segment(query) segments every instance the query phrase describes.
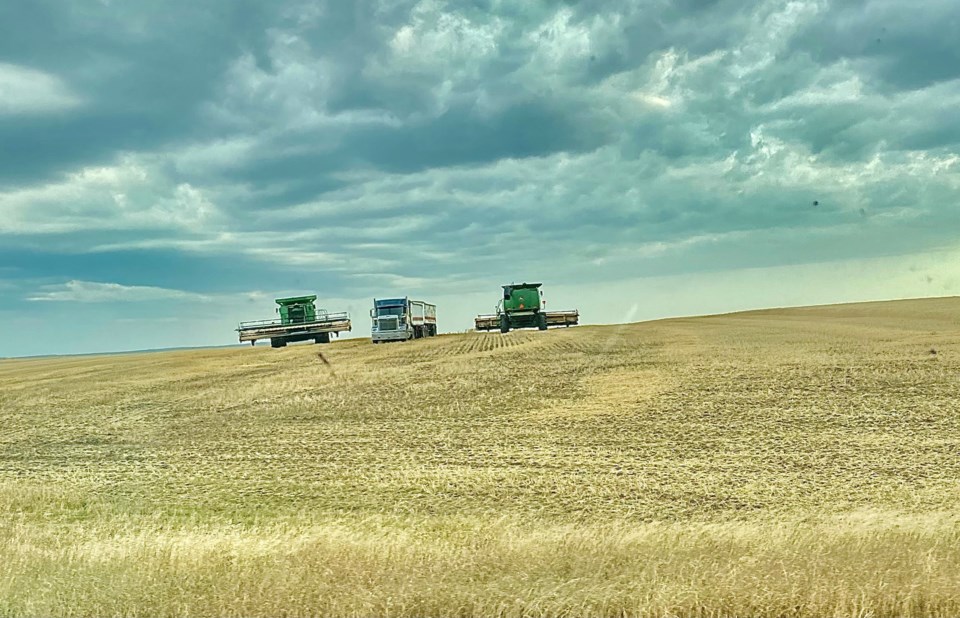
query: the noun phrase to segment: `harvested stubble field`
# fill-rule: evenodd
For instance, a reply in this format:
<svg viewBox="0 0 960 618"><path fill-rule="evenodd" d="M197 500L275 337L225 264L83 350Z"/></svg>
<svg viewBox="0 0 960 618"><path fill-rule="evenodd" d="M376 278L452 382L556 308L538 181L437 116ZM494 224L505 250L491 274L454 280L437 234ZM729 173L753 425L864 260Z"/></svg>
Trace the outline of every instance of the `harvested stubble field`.
<svg viewBox="0 0 960 618"><path fill-rule="evenodd" d="M960 298L754 312L629 325L496 334L465 334L385 346L352 339L327 346L210 350L102 357L19 360L0 362L0 615L677 616L764 615L958 616L960 606Z"/></svg>

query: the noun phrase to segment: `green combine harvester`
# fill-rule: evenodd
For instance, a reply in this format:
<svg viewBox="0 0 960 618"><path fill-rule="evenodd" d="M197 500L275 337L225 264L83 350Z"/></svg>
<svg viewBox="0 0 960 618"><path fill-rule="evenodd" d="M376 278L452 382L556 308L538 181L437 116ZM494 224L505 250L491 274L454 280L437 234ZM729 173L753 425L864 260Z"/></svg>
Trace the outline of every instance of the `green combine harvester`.
<svg viewBox="0 0 960 618"><path fill-rule="evenodd" d="M315 305L316 295L303 296L277 299L279 319L240 322L238 329L240 343L249 341L253 346L260 339L269 339L273 348L285 347L287 343L312 340L316 343L329 343L331 333L338 336L340 332L353 330L347 313L329 313L322 309L317 309Z"/></svg>
<svg viewBox="0 0 960 618"><path fill-rule="evenodd" d="M537 328L544 331L551 326L571 326L579 324L579 314L577 310L554 311L546 311L540 288L543 283L523 283L502 286L503 290L502 300L498 304L496 314L476 316L475 323L476 330L488 331L498 329L505 334L512 329L525 328Z"/></svg>

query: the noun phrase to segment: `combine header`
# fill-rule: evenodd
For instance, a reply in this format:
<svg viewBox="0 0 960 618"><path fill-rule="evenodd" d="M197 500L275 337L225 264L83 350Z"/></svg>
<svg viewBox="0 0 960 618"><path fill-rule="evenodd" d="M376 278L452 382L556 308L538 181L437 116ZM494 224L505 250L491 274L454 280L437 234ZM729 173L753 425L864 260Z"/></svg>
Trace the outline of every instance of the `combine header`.
<svg viewBox="0 0 960 618"><path fill-rule="evenodd" d="M577 310L554 311L545 311L542 299L541 282L503 285L503 296L497 307L497 313L492 315L480 315L475 320L475 329L487 331L499 329L502 334L518 328L537 328L544 331L551 326L570 326L579 324L579 314Z"/></svg>
<svg viewBox="0 0 960 618"><path fill-rule="evenodd" d="M278 348L283 347L292 342L313 340L317 343L329 343L331 333L338 336L340 332L352 330L348 313L328 313L322 309L317 309L315 305L316 295L276 299L280 319L240 322L238 329L240 343L249 341L253 346L258 339L270 339L271 347Z"/></svg>

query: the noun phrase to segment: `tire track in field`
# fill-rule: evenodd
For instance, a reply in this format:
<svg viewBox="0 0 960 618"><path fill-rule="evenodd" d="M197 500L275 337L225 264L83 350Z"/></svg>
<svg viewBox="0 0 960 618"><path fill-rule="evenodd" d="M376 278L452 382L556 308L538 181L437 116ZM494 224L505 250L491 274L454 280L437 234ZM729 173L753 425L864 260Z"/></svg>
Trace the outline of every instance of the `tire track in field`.
<svg viewBox="0 0 960 618"><path fill-rule="evenodd" d="M446 335L441 337L375 345L370 344L347 351L342 363L360 363L366 366L392 367L401 364L421 364L442 363L460 357L498 357L507 353L516 358L565 356L585 353L592 345L578 341L580 333L568 332L524 330L502 334L498 332Z"/></svg>
<svg viewBox="0 0 960 618"><path fill-rule="evenodd" d="M457 341L435 342L439 345L430 345L429 352L417 352L409 357L413 359L421 358L424 353L428 353L435 359L439 357L446 358L457 356L464 356L495 353L528 345L536 339L529 333L511 333L506 335L498 333L472 333L461 335Z"/></svg>

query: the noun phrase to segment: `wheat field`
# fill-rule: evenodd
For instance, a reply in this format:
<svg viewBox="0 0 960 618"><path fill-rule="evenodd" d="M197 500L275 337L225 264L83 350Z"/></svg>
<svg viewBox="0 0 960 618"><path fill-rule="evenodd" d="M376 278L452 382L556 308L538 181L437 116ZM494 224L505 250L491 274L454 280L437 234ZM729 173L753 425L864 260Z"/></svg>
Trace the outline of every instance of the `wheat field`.
<svg viewBox="0 0 960 618"><path fill-rule="evenodd" d="M765 311L624 325L508 333L469 333L378 347L360 339L315 345L202 350L108 356L0 361L0 616L741 616L956 616L960 606L960 299L948 298Z"/></svg>

